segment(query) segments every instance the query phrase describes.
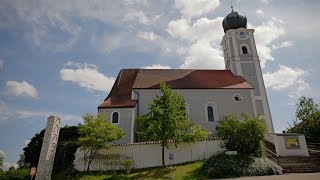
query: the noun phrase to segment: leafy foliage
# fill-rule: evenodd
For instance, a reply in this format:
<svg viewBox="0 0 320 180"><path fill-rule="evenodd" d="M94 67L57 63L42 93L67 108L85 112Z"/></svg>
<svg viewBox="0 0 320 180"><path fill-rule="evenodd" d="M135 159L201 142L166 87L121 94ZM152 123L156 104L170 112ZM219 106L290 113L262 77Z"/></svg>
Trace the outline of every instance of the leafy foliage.
<svg viewBox="0 0 320 180"><path fill-rule="evenodd" d="M20 154L20 158L18 162L17 162L19 169L28 169L30 165L29 163L25 163L25 156L22 152L22 154Z"/></svg>
<svg viewBox="0 0 320 180"><path fill-rule="evenodd" d="M134 164L134 160L132 159L127 159L123 161L122 164L124 170L126 174L130 174L130 173L132 169Z"/></svg>
<svg viewBox="0 0 320 180"><path fill-rule="evenodd" d="M238 154L248 155L260 157L263 155L263 143L264 135L266 134L267 130L265 126L262 121L258 118L251 118L245 114L243 114L242 117L245 120L243 121L235 116L229 115L225 115L223 119L217 127L218 135L223 141L223 147L229 150L234 150L238 152Z"/></svg>
<svg viewBox="0 0 320 180"><path fill-rule="evenodd" d="M138 116L136 119L136 124L137 122L136 127L135 134L136 140L137 142L141 142L148 141L147 135L145 131L148 128L147 117L148 119L147 115L142 115L144 116Z"/></svg>
<svg viewBox="0 0 320 180"><path fill-rule="evenodd" d="M266 158L254 158L247 155L227 155L222 153L215 155L211 156L204 164L202 168L203 172L210 178L224 178L235 177L246 176L267 175L282 174L282 170L280 166L277 165L268 159Z"/></svg>
<svg viewBox="0 0 320 180"><path fill-rule="evenodd" d="M161 141L162 151L162 165L165 166L164 157L164 147L168 148L169 140L177 144L182 141L194 141L208 136L209 132L200 126L195 126L195 124L189 122L188 117L186 111L184 99L181 95L172 91L169 86L163 83L160 83L160 90L162 94L161 96L157 95L153 100L149 107L150 113L142 117L138 117L137 133L138 140L142 140Z"/></svg>
<svg viewBox="0 0 320 180"><path fill-rule="evenodd" d="M41 133L36 133L34 137L33 137L28 145L24 149L25 163L29 163L30 165L30 167L29 168L34 166L36 167L38 163L41 150L43 140L44 132L45 134L45 129L40 132ZM60 138L58 141L59 142ZM61 130L60 131L61 133Z"/></svg>
<svg viewBox="0 0 320 180"><path fill-rule="evenodd" d="M282 168L269 159L265 157L261 158L253 158L253 164L252 162L246 170L245 169L245 173L246 175L255 176L272 175L278 175L282 174Z"/></svg>
<svg viewBox="0 0 320 180"><path fill-rule="evenodd" d="M303 96L299 99L299 104L297 104L296 115L296 117L300 120L309 120L311 121L320 120L320 109L319 104L315 103L313 99L311 98L307 98Z"/></svg>
<svg viewBox="0 0 320 180"><path fill-rule="evenodd" d="M8 171L4 172L0 172L0 179L3 180L21 180L30 179L29 174L29 169L20 169L10 168Z"/></svg>
<svg viewBox="0 0 320 180"><path fill-rule="evenodd" d="M73 168L74 153L75 153L77 148L79 147L76 141L79 137L78 128L77 126L65 126L60 129L59 136L53 169L54 172L67 169ZM20 160L18 161L19 167L29 168L34 166L36 167L38 163L39 158L43 140L45 130L40 131L42 132L36 134L31 140L29 144L24 149L23 155L20 155Z"/></svg>
<svg viewBox="0 0 320 180"><path fill-rule="evenodd" d="M297 124L289 129L288 130L289 133L295 133L302 134L304 135L307 142L318 143L320 142L320 135L319 137L320 131L320 120L314 121L312 121L306 120L302 122L298 124Z"/></svg>
<svg viewBox="0 0 320 180"><path fill-rule="evenodd" d="M294 126L289 128L288 131L290 133L295 133L304 134L307 142L320 142L320 135L319 137L320 131L320 108L319 104L315 103L313 99L311 98L301 97L299 100L299 104L297 104L296 114L297 120L297 121L294 122ZM298 119L303 121L299 123L298 123Z"/></svg>
<svg viewBox="0 0 320 180"><path fill-rule="evenodd" d="M125 134L123 130L122 130L118 127L113 125L105 120L105 116L101 114L95 115L91 114L87 114L83 116L84 122L84 124L79 125L79 130L80 136L78 140L78 145L79 143L80 147L84 152L84 158L85 162L88 161L87 164L87 170L85 171L89 171L90 165L98 151L102 149L105 149L109 147L109 143L120 139L126 136L125 135Z"/></svg>
<svg viewBox="0 0 320 180"><path fill-rule="evenodd" d="M2 154L0 154L0 168L1 170L4 162L4 158Z"/></svg>

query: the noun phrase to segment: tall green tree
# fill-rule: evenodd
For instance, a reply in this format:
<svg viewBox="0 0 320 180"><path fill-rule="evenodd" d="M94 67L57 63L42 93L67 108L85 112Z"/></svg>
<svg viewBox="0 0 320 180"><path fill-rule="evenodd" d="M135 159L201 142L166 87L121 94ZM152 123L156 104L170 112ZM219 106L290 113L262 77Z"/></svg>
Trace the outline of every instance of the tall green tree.
<svg viewBox="0 0 320 180"><path fill-rule="evenodd" d="M60 129L59 136L55 158L54 162L53 171L55 172L68 169L73 169L74 154L79 146L77 143L79 137L78 126L65 126ZM35 167L38 165L39 158L41 150L45 129L43 129L40 133L36 133L35 135L24 149L23 155L20 155L19 166L21 165L26 168Z"/></svg>
<svg viewBox="0 0 320 180"><path fill-rule="evenodd" d="M311 142L318 143L320 142L320 135L319 137L320 131L320 105L317 103L311 98L301 97L298 104L297 103L296 115L296 119L293 123L292 127L291 124L287 131L291 133L295 133L304 134L307 142Z"/></svg>
<svg viewBox="0 0 320 180"><path fill-rule="evenodd" d="M113 125L105 120L105 116L101 114L96 115L90 114L89 113L84 116L83 115L84 123L79 125L79 130L80 136L78 140L78 145L79 143L80 147L84 152L84 159L86 171L89 171L90 165L98 151L102 149L107 149L109 146L111 141L112 142L118 140L125 137L125 134L123 130L122 130L118 127Z"/></svg>
<svg viewBox="0 0 320 180"><path fill-rule="evenodd" d="M138 131L135 133L138 135L138 139L148 140L155 141L161 141L162 151L162 166L165 166L164 153L164 149L169 147L169 142L171 141L177 144L183 141L194 141L208 136L209 132L201 127L200 125L195 127L194 123L190 123L187 116L184 98L178 93L174 93L165 83L160 83L160 90L162 95L157 95L153 100L149 107L150 113L139 119L140 124L138 124Z"/></svg>

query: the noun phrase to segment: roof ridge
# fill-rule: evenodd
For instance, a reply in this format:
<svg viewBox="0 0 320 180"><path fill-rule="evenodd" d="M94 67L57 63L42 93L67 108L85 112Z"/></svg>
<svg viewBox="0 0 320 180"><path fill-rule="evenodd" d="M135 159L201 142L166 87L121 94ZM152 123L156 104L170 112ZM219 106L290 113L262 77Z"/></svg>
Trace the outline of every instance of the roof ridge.
<svg viewBox="0 0 320 180"><path fill-rule="evenodd" d="M139 76L138 83L138 88L140 86L140 82L143 70L144 69L139 69L137 76L138 75ZM140 72L141 72L141 73L140 74Z"/></svg>
<svg viewBox="0 0 320 180"><path fill-rule="evenodd" d="M155 68L151 69L139 68L124 68L120 70L179 70L183 71L183 70L198 71L229 71L231 70L219 69L185 69L175 68L167 69Z"/></svg>
<svg viewBox="0 0 320 180"><path fill-rule="evenodd" d="M117 86L118 88L120 83L123 70L122 68L119 73L119 80Z"/></svg>

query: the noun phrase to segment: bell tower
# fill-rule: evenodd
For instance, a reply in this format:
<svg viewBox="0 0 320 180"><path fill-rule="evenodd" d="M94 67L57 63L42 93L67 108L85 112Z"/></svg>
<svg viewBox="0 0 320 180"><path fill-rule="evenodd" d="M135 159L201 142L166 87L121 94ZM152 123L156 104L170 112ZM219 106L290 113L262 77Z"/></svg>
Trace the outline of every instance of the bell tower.
<svg viewBox="0 0 320 180"><path fill-rule="evenodd" d="M227 15L224 19L222 24L225 33L222 40L221 44L223 48L225 67L226 70L230 70L233 74L244 77L249 84L254 87L253 99L254 99L255 114L263 119L264 119L266 125L269 133L273 133L274 131L266 92L259 59L257 52L253 32L254 34L254 29L247 29L247 18L232 9L231 13Z"/></svg>

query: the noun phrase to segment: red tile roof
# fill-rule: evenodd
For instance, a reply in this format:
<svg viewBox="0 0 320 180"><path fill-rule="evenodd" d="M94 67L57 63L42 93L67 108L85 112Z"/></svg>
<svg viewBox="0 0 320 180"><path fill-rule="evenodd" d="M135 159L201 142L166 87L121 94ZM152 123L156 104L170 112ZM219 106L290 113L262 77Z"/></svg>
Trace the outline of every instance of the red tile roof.
<svg viewBox="0 0 320 180"><path fill-rule="evenodd" d="M98 105L98 109L108 108L129 107L135 107L136 103L136 101L131 100L131 95L132 87L135 81L139 69L122 69L119 73L115 82L109 94L102 104Z"/></svg>
<svg viewBox="0 0 320 180"><path fill-rule="evenodd" d="M251 89L252 87L243 77L234 75L231 71L227 70L203 70L181 69L122 69L119 73L110 93L103 103L98 106L98 109L108 108L129 107L134 107L137 102L131 99L131 93L132 89L159 89L159 82L164 82L169 85L173 89Z"/></svg>

